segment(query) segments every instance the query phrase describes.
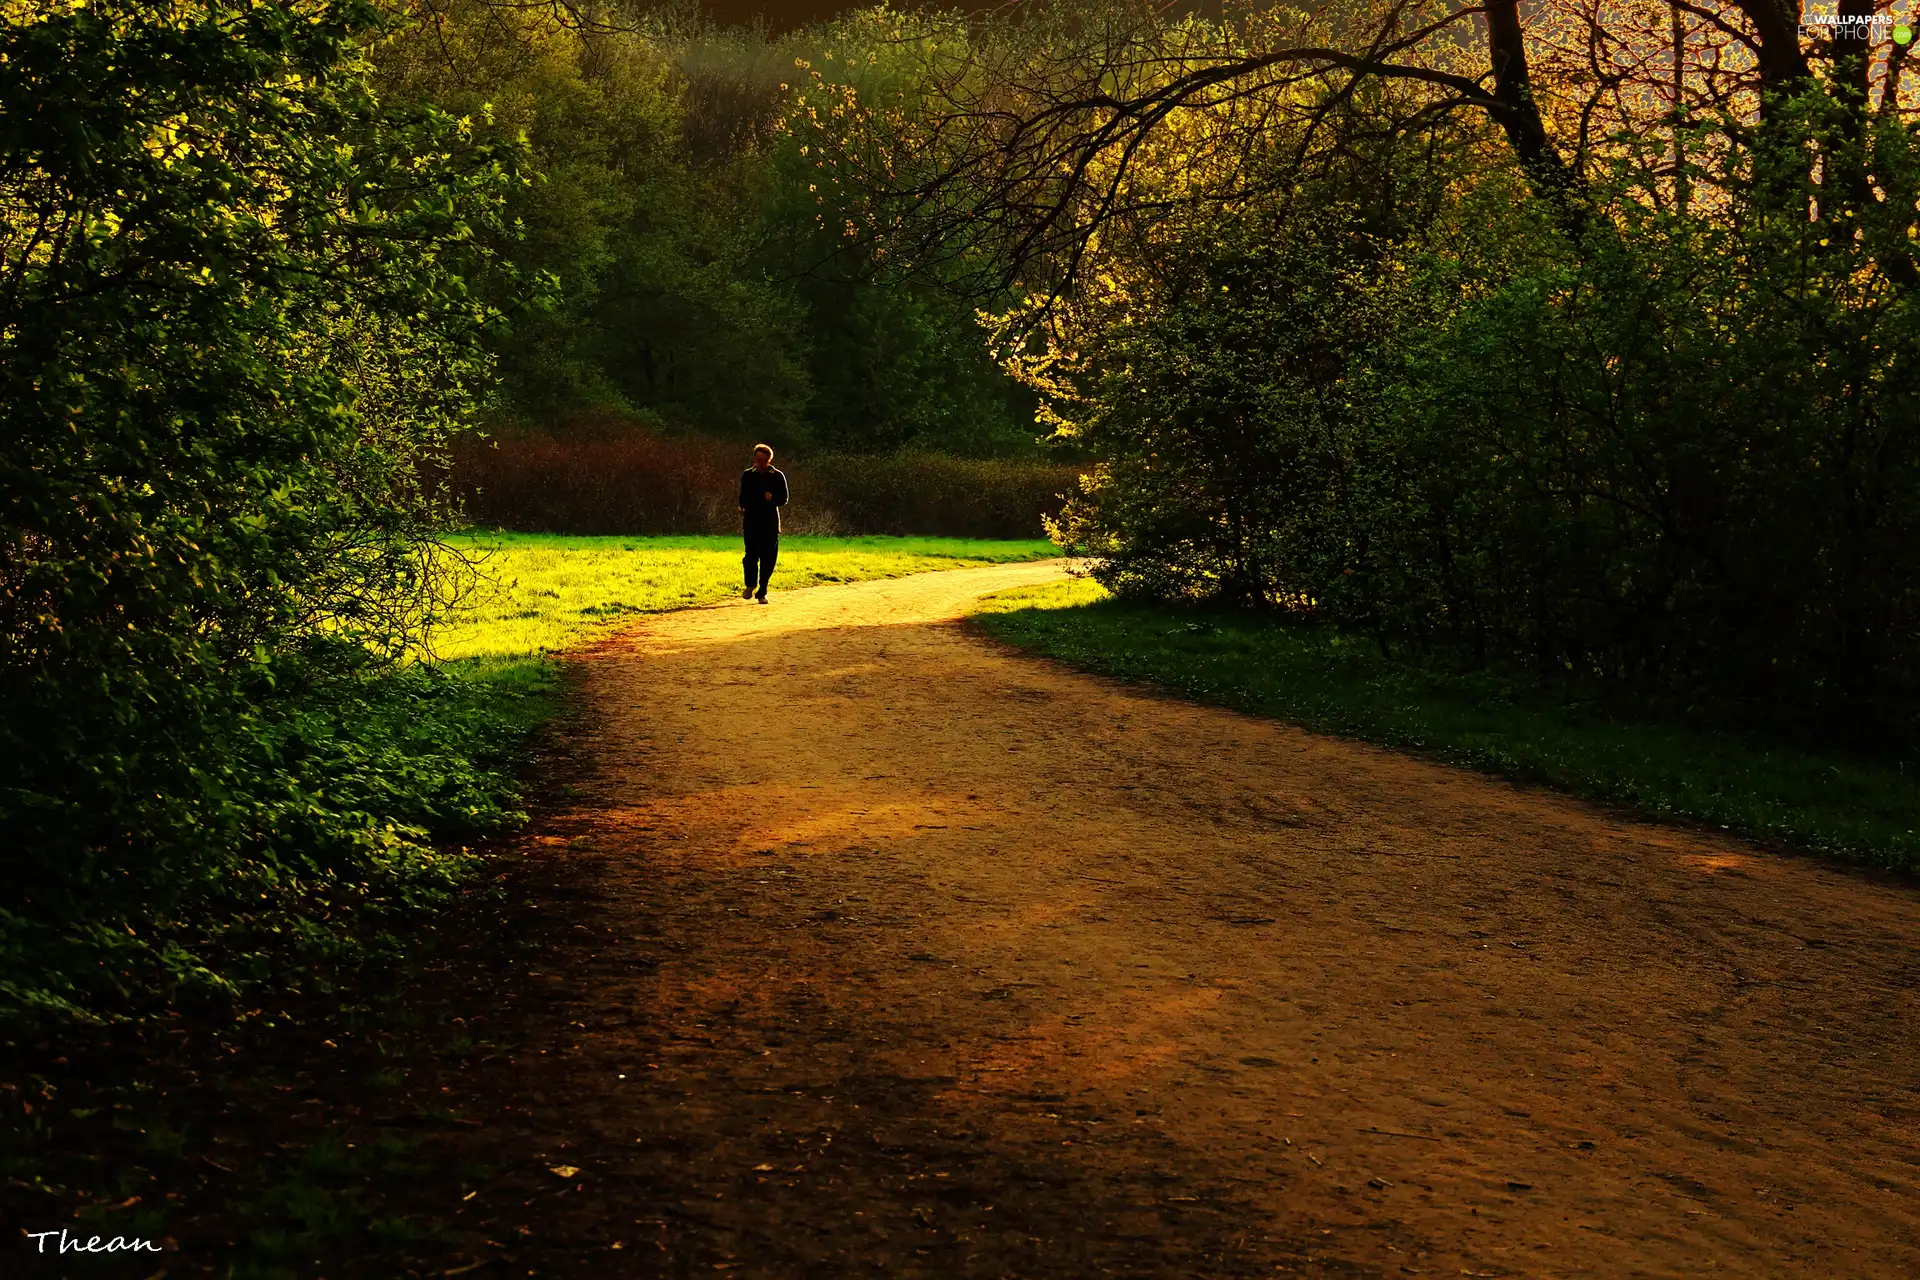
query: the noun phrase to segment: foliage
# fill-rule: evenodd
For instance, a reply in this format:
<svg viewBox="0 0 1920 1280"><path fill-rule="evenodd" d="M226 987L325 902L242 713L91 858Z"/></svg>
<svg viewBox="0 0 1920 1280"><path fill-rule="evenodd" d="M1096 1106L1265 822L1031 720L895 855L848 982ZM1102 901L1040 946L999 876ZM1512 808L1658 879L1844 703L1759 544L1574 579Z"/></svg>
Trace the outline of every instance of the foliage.
<svg viewBox="0 0 1920 1280"><path fill-rule="evenodd" d="M489 136L526 138L540 180L514 193L510 210L525 234L498 247L522 279L545 272L559 285L550 309L519 308L512 338L498 347L507 413L518 421L560 426L583 410L610 409L639 415L676 430L859 452L883 452L910 445L981 456L1032 449L1031 399L990 360L971 312L926 284L883 279L873 255L843 234L860 194L823 185L812 158L822 132L854 128L853 117L820 112L803 91L821 66L872 96L911 92L890 34L862 15L804 35L781 37L707 27L680 14L642 14L627 7L504 6L485 0L398 5L403 18L372 50L381 85L392 96L472 115L490 103ZM511 285L498 301L515 310Z"/></svg>
<svg viewBox="0 0 1920 1280"><path fill-rule="evenodd" d="M379 655L402 651L431 605L445 562L427 544L440 515L438 452L471 407L489 315L462 283L478 256L473 241L511 178L511 156L473 144L461 123L436 112L388 112L368 90L353 44L377 15L353 0L274 6L219 0L117 3L13 5L0 36L0 281L0 403L10 427L0 451L0 485L8 494L0 572L0 840L14 851L14 895L0 921L9 1002L104 1009L130 997L156 969L186 986L225 986L197 957L211 918L188 918L210 902L289 902L309 892L360 892L373 881L440 877L417 822L449 814L472 820L500 807L456 778L423 779L416 794L381 778L395 763L349 730Z"/></svg>
<svg viewBox="0 0 1920 1280"><path fill-rule="evenodd" d="M1373 492L1388 447L1371 428L1374 389L1364 366L1374 351L1390 346L1403 318L1375 282L1392 255L1392 245L1367 227L1356 209L1329 202L1316 207L1311 221L1275 220L1225 228L1173 262L1166 302L1141 315L1128 300L1099 335L1097 383L1067 428L1108 460L1054 527L1064 543L1085 545L1102 556L1101 578L1121 592L1273 604L1351 594L1344 576L1381 533Z"/></svg>
<svg viewBox="0 0 1920 1280"><path fill-rule="evenodd" d="M1910 365L1920 345L1914 305L1910 202L1873 203L1835 218L1807 218L1819 184L1757 180L1753 156L1722 148L1714 202L1651 208L1638 198L1653 182L1630 155L1588 185L1596 217L1574 237L1544 205L1523 199L1512 176L1431 169L1425 188L1403 151L1375 159L1399 218L1382 218L1342 169L1298 172L1281 196L1171 233L1154 263L1169 285L1082 310L1075 351L1030 375L1053 394L1063 428L1109 460L1056 526L1061 539L1097 553L1100 579L1124 594L1217 599L1311 614L1440 661L1527 671L1537 680L1612 689L1721 722L1910 742L1920 716L1913 666L1920 584L1910 555L1920 509ZM1832 104L1815 94L1768 122L1790 149L1838 149ZM1915 139L1891 119L1870 136L1873 167L1893 191L1912 191Z"/></svg>
<svg viewBox="0 0 1920 1280"><path fill-rule="evenodd" d="M1459 764L1617 804L1656 818L1688 820L1866 865L1920 871L1920 794L1912 784L1913 760L1891 763L1836 750L1808 750L1667 721L1619 718L1590 703L1546 697L1529 681L1434 670L1387 658L1370 642L1306 620L1279 625L1244 612L1115 599L1094 582L1082 580L996 594L981 603L975 621L991 635L1091 671L1151 683L1198 700L1292 721L1311 729L1414 750Z"/></svg>
<svg viewBox="0 0 1920 1280"><path fill-rule="evenodd" d="M1647 214L1625 204L1616 233L1594 237L1571 262L1505 257L1496 280L1437 327L1410 340L1398 410L1426 471L1409 490L1426 528L1394 550L1426 580L1391 604L1397 630L1421 628L1475 656L1510 655L1540 673L1663 692L1740 717L1911 740L1920 708L1912 661L1920 650L1920 574L1908 553L1920 528L1919 407L1910 389L1920 348L1916 292L1887 262L1887 245L1904 257L1911 210L1874 204L1843 226L1780 215L1771 193L1750 189L1725 217ZM1882 172L1911 173L1920 153L1904 128L1881 132L1876 160Z"/></svg>
<svg viewBox="0 0 1920 1280"><path fill-rule="evenodd" d="M884 150L933 107L926 67L941 49L966 42L965 27L953 15L874 9L851 11L815 36L782 76L786 115L770 146L764 260L775 270L792 277L813 318L810 360L818 443L837 452L878 453L903 448L985 457L1031 452L1033 399L991 360L973 308L979 300L957 298L951 287L964 272L956 261L930 253L897 263L873 232L871 176L829 160L850 150Z"/></svg>
<svg viewBox="0 0 1920 1280"><path fill-rule="evenodd" d="M1063 2L893 32L911 91L876 93L864 74L812 67L803 92L824 207L860 192L845 232L860 248L981 291L1015 371L1042 397L1041 419L1102 464L1055 527L1063 543L1096 553L1101 579L1122 592L1306 611L1439 661L1512 670L1664 703L1721 722L1910 742L1920 722L1912 659L1920 628L1911 558L1916 502L1910 376L1920 208L1909 48L1861 22L1810 48L1767 0L1728 0L1683 12L1665 4L1444 7L1420 1L1250 11L1219 22L1150 5Z"/></svg>

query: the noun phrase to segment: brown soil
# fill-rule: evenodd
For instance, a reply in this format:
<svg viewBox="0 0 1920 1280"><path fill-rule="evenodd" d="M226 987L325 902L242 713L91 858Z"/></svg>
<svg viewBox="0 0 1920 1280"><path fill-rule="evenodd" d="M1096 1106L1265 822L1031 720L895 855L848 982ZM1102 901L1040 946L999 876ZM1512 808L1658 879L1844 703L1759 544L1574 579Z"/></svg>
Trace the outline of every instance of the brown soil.
<svg viewBox="0 0 1920 1280"><path fill-rule="evenodd" d="M523 979L543 994L511 1061L446 1076L448 1106L484 1122L447 1138L438 1158L489 1164L447 1268L491 1275L1004 1277L1333 1275L1920 1276L1920 894L1704 834L1625 821L1588 806L1397 754L1099 681L995 646L956 621L977 594L1051 578L1058 568L1025 564L822 589L654 618L583 656L579 786L525 841L553 888L532 906L546 940Z"/></svg>

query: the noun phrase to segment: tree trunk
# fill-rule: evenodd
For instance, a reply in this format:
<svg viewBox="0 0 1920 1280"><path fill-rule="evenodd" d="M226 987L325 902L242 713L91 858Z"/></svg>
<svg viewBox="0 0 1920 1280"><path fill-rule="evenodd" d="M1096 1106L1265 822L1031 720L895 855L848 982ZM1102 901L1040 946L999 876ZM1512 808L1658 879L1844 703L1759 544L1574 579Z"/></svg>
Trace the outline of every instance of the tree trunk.
<svg viewBox="0 0 1920 1280"><path fill-rule="evenodd" d="M1489 55L1497 108L1493 113L1536 193L1551 202L1557 222L1568 232L1576 235L1585 227L1584 211L1577 200L1580 179L1563 158L1548 135L1533 93L1518 0L1492 0L1485 10Z"/></svg>
<svg viewBox="0 0 1920 1280"><path fill-rule="evenodd" d="M1759 66L1762 82L1762 113L1805 87L1811 80L1811 69L1800 44L1798 0L1734 0L1735 5L1749 21L1757 37ZM1842 0L1843 5L1853 0Z"/></svg>

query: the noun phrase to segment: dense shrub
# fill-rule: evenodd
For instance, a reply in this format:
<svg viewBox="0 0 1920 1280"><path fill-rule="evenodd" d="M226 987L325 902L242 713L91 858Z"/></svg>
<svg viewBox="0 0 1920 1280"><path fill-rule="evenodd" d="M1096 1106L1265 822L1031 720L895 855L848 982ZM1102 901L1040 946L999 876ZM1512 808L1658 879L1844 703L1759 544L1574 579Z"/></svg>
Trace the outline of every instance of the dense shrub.
<svg viewBox="0 0 1920 1280"><path fill-rule="evenodd" d="M1057 512L1080 476L1079 467L1014 459L977 460L906 452L882 456L826 455L799 461L796 472L816 488L825 532L1001 538L1028 538L1042 535L1045 520Z"/></svg>
<svg viewBox="0 0 1920 1280"><path fill-rule="evenodd" d="M652 431L622 429L613 419L601 418L576 422L565 432L504 432L491 438L462 440L453 453L452 485L470 521L514 531L595 534L647 534L714 531L727 526L727 516L736 515L734 489L741 451L699 438L669 438Z"/></svg>
<svg viewBox="0 0 1920 1280"><path fill-rule="evenodd" d="M475 226L491 216L508 171L444 115L387 113L368 91L353 48L379 16L371 4L258 5L237 0L109 0L91 5L14 6L0 34L0 273L8 281L0 333L0 493L0 847L7 849L10 896L0 915L0 1003L87 1006L140 985L118 961L102 961L89 988L64 946L136 953L178 975L201 971L179 942L187 917L215 899L283 902L317 885L362 885L399 874L429 855L410 817L327 779L361 771L325 746L341 735L295 732L299 699L363 688L379 655L402 651L434 594L435 460L486 369L479 336L488 318L462 287Z"/></svg>
<svg viewBox="0 0 1920 1280"><path fill-rule="evenodd" d="M1070 505L1057 531L1101 556L1100 577L1122 593L1223 599L1330 619L1438 660L1522 668L1538 678L1647 695L1726 720L1910 742L1920 718L1920 402L1912 390L1920 357L1920 297L1908 234L1920 149L1891 121L1872 138L1874 172L1906 201L1869 202L1843 217L1808 219L1820 188L1756 183L1731 151L1713 202L1685 213L1648 207L1598 183L1584 230L1556 226L1499 173L1439 187L1430 224L1387 232L1333 182L1294 211L1272 205L1190 230L1157 266L1168 286L1129 298L1091 328L1082 400L1063 404L1070 431L1111 460ZM1772 124L1829 149L1819 100Z"/></svg>
<svg viewBox="0 0 1920 1280"><path fill-rule="evenodd" d="M565 431L505 433L492 440L462 442L454 453L454 485L470 520L508 530L598 534L717 533L737 530L736 485L752 440L733 445L696 437L673 437L605 418L572 424ZM974 460L908 453L879 456L782 453L777 461L793 483L794 499L783 520L788 533L1036 537L1078 479L1076 467L1019 460Z"/></svg>
<svg viewBox="0 0 1920 1280"><path fill-rule="evenodd" d="M1445 327L1412 336L1389 418L1409 447L1404 523L1384 554L1419 567L1373 604L1402 633L1421 629L1470 654L1515 657L1537 672L1662 692L1745 717L1907 741L1920 723L1920 558L1920 402L1911 389L1920 370L1920 294L1876 261L1891 243L1905 256L1904 215L1869 208L1865 236L1748 206L1737 224L1694 218L1638 218L1568 260L1525 263L1462 306Z"/></svg>

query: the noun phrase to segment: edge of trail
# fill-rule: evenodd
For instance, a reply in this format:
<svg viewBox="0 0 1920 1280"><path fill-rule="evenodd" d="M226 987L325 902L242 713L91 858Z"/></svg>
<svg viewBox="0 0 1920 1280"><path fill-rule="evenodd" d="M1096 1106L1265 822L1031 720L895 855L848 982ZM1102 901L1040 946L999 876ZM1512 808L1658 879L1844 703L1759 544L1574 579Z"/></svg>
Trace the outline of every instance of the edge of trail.
<svg viewBox="0 0 1920 1280"><path fill-rule="evenodd" d="M436 1157L497 1170L459 1215L458 1255L569 1275L1157 1276L1483 1274L1911 1275L1920 1271L1920 1067L1908 1050L1920 1003L1920 893L1714 835L1628 820L1592 805L1375 747L1166 697L1020 654L956 624L976 596L1059 574L1052 562L935 572L643 618L573 660L582 710L566 743L575 776L524 837L535 951L510 1009L473 1012L511 1027L512 1054L431 1077L422 1087L482 1125L440 1137Z"/></svg>

